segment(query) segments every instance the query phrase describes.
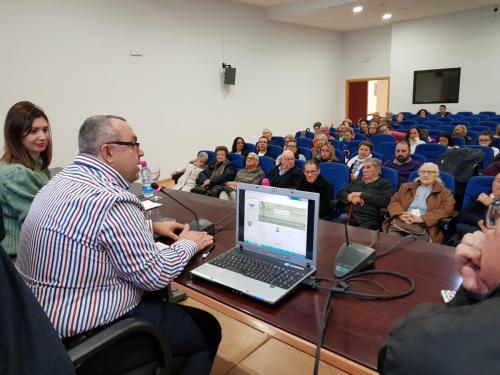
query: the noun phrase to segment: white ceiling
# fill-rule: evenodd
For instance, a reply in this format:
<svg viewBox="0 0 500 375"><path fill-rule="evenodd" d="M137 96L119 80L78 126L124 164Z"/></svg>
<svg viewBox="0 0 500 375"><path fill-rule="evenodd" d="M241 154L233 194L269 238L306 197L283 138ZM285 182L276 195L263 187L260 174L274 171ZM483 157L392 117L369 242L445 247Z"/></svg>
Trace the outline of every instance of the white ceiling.
<svg viewBox="0 0 500 375"><path fill-rule="evenodd" d="M266 15L269 20L341 31L348 31L385 25L400 21L438 15L487 6L492 6L492 15L494 7L500 0L356 0L229 0L229 1L262 7L266 8ZM351 9L357 5L361 5L365 9L360 13L354 14ZM382 19L383 13L392 13L392 17L388 22Z"/></svg>

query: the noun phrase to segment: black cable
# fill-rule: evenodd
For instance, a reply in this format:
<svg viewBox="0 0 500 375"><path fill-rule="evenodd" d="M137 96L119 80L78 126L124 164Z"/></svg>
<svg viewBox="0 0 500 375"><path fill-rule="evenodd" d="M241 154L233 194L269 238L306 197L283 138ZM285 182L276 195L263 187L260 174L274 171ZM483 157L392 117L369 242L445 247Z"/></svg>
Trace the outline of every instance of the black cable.
<svg viewBox="0 0 500 375"><path fill-rule="evenodd" d="M222 227L215 230L214 229L214 234L218 233L226 229L230 229L229 228L233 223L236 220L234 219L233 219L227 223L223 226Z"/></svg>
<svg viewBox="0 0 500 375"><path fill-rule="evenodd" d="M328 294L327 299L320 321L319 329L319 333L316 350L315 355L315 361L314 366L313 375L317 375L319 370L320 353L324 338L324 334L326 330L326 326L328 321L328 316L330 315L333 296L334 292L330 288Z"/></svg>
<svg viewBox="0 0 500 375"><path fill-rule="evenodd" d="M233 212L229 214L220 220L218 222L214 223L214 227L225 221L226 219L230 218L230 217L235 215L235 212Z"/></svg>
<svg viewBox="0 0 500 375"><path fill-rule="evenodd" d="M413 241L418 239L414 236L412 235L407 235L391 246L385 251L381 253L376 255L376 259L378 259L388 254L396 249L404 243L405 243L405 240L411 239L409 240ZM409 242L411 241L406 241Z"/></svg>

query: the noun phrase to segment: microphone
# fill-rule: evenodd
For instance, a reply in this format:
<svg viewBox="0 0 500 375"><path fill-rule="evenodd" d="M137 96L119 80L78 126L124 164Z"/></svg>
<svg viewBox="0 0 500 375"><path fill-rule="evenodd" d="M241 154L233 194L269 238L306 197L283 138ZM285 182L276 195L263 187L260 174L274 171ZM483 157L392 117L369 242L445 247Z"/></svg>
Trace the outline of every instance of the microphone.
<svg viewBox="0 0 500 375"><path fill-rule="evenodd" d="M211 235L213 235L215 231L214 224L206 219L200 219L194 210L193 210L186 205L181 202L168 193L167 190L156 183L152 183L151 186L156 192L160 191L168 197L183 207L187 210L194 216L194 220L189 224L191 230L198 231L202 231L206 232Z"/></svg>
<svg viewBox="0 0 500 375"><path fill-rule="evenodd" d="M335 263L334 273L336 277L341 278L353 273L358 272L374 264L376 259L375 250L371 247L356 243L352 243L349 241L348 224L350 216L346 214L341 214L338 219L340 222L344 224L345 230L345 241L338 250Z"/></svg>

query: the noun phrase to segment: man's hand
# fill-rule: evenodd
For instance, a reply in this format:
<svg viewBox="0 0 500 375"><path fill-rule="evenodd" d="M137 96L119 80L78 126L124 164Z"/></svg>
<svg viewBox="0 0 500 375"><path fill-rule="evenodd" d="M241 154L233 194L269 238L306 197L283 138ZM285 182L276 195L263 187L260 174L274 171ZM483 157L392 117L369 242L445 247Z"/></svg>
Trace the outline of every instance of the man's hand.
<svg viewBox="0 0 500 375"><path fill-rule="evenodd" d="M493 201L493 199L488 195L484 193L480 193L477 199L477 200L483 204L485 206L489 206Z"/></svg>
<svg viewBox="0 0 500 375"><path fill-rule="evenodd" d="M186 224L183 231L179 234L179 239L183 239L190 240L196 243L198 253L213 243L213 236L209 235L205 232L191 231L188 224Z"/></svg>
<svg viewBox="0 0 500 375"><path fill-rule="evenodd" d="M238 189L237 188L237 182L235 181L228 181L226 184L226 186L234 190Z"/></svg>
<svg viewBox="0 0 500 375"><path fill-rule="evenodd" d="M455 254L455 261L459 272L463 278L463 287L471 293L483 296L488 293L488 286L480 279L479 274L481 267L481 256L484 243L485 234L480 231L475 231L477 232L466 234L463 238L460 244L457 246Z"/></svg>
<svg viewBox="0 0 500 375"><path fill-rule="evenodd" d="M184 230L186 225L189 228L188 224L184 225L173 221L168 222L153 222L152 224L154 233L159 235L165 237L171 238L172 240L177 241L179 237L175 232L180 232Z"/></svg>
<svg viewBox="0 0 500 375"><path fill-rule="evenodd" d="M207 186L210 185L211 181L210 179L206 179L203 183L203 186Z"/></svg>

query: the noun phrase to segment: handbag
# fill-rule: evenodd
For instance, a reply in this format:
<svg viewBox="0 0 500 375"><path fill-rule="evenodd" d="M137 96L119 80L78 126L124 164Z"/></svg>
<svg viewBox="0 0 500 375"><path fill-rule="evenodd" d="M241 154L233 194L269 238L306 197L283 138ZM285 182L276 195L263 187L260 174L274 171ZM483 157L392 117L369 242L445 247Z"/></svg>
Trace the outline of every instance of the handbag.
<svg viewBox="0 0 500 375"><path fill-rule="evenodd" d="M208 188L204 186L200 185L197 185L191 189L191 192L197 194L206 195L208 190Z"/></svg>
<svg viewBox="0 0 500 375"><path fill-rule="evenodd" d="M398 218L394 218L394 219L390 225L389 230L406 233L409 234L418 235L422 235L426 233L427 228L425 224L426 223L409 223L411 224L406 223L400 219Z"/></svg>

